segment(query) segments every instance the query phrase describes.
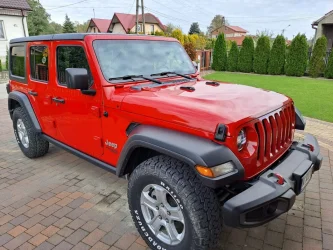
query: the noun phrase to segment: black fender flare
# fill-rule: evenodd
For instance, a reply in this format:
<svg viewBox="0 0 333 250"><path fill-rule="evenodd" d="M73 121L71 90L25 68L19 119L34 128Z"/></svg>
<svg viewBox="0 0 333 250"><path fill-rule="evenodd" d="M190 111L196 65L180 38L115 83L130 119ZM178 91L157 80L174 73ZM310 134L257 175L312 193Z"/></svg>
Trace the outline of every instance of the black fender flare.
<svg viewBox="0 0 333 250"><path fill-rule="evenodd" d="M146 125L140 125L132 130L127 141L122 150L117 166L117 176L123 176L125 172L125 169L133 151L137 148L140 147L148 148L182 161L193 167L197 165L208 167L213 167L228 162L232 161L237 169L237 179L244 177L244 168L238 159L230 149L225 146L204 138L180 132L158 127ZM201 178L208 179L205 176ZM221 178L217 176L216 180ZM233 176L233 181L236 176Z"/></svg>
<svg viewBox="0 0 333 250"><path fill-rule="evenodd" d="M41 133L42 131L39 123L35 113L30 102L28 98L24 93L17 91L12 91L14 92L10 92L8 96L8 108L11 118L14 110L12 99L13 100L17 101L20 105L25 111L28 115L32 123L34 129L36 133Z"/></svg>

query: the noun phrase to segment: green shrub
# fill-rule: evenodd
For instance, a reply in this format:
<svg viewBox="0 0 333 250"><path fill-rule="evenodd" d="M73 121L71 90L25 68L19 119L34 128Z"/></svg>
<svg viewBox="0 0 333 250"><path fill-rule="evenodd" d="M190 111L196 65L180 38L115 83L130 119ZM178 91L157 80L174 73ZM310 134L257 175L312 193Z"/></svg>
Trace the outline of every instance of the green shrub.
<svg viewBox="0 0 333 250"><path fill-rule="evenodd" d="M176 29L172 31L171 36L171 37L175 38L182 44L184 44L184 37L182 31L180 29Z"/></svg>
<svg viewBox="0 0 333 250"><path fill-rule="evenodd" d="M0 59L0 72L2 72L3 71L2 66L2 61Z"/></svg>
<svg viewBox="0 0 333 250"><path fill-rule="evenodd" d="M9 70L9 50L7 46L6 51L6 69Z"/></svg>
<svg viewBox="0 0 333 250"><path fill-rule="evenodd" d="M224 34L219 34L215 44L215 46L213 54L213 63L212 68L217 71L225 71L227 68L227 54L226 41L224 37Z"/></svg>
<svg viewBox="0 0 333 250"><path fill-rule="evenodd" d="M282 35L278 35L274 41L270 54L270 56L268 66L268 74L275 75L280 75L284 73L284 68L286 56L286 43L285 39Z"/></svg>
<svg viewBox="0 0 333 250"><path fill-rule="evenodd" d="M313 49L309 65L309 74L310 76L315 78L320 76L325 70L325 58L327 46L327 40L325 36L323 36L318 39L317 40Z"/></svg>
<svg viewBox="0 0 333 250"><path fill-rule="evenodd" d="M253 71L253 64L254 46L254 42L252 38L252 37L247 36L243 41L241 50L240 51L238 63L238 70L242 72L246 72L248 73Z"/></svg>
<svg viewBox="0 0 333 250"><path fill-rule="evenodd" d="M228 71L232 71L233 72L237 71L237 68L239 56L239 50L236 42L234 41L233 40L231 47L227 61L227 67Z"/></svg>
<svg viewBox="0 0 333 250"><path fill-rule="evenodd" d="M325 72L325 77L331 79L333 79L333 50L332 48L328 61L327 66Z"/></svg>
<svg viewBox="0 0 333 250"><path fill-rule="evenodd" d="M264 35L260 36L257 42L257 45L254 54L253 68L255 73L262 74L267 74L268 62L269 57L270 53L270 40L268 36L262 36Z"/></svg>
<svg viewBox="0 0 333 250"><path fill-rule="evenodd" d="M193 62L194 61L196 60L196 51L194 46L193 43L188 42L184 44L184 48L187 53Z"/></svg>
<svg viewBox="0 0 333 250"><path fill-rule="evenodd" d="M286 66L286 75L291 76L303 76L306 70L308 57L308 48L306 36L298 34L292 41L289 52L287 57Z"/></svg>

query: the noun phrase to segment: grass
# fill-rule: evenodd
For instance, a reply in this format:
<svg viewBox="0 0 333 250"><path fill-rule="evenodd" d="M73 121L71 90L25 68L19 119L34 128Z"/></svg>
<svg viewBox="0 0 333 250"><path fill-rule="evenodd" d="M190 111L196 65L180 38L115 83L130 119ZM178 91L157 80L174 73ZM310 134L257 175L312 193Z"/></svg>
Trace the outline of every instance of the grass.
<svg viewBox="0 0 333 250"><path fill-rule="evenodd" d="M225 72L216 72L212 74L204 76L205 79L236 83L256 87L281 93L290 97L294 100L295 104L301 111L303 115L314 118L330 122L333 122L333 80L319 79L290 77L284 76L272 76L264 75L248 74Z"/></svg>

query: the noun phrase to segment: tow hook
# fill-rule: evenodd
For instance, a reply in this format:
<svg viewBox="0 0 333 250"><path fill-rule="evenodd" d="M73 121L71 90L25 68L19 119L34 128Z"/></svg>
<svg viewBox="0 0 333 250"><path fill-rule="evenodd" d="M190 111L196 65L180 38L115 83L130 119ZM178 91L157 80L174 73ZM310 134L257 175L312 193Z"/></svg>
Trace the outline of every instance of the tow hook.
<svg viewBox="0 0 333 250"><path fill-rule="evenodd" d="M276 183L280 185L283 185L285 181L283 177L279 174L277 173L273 173L272 175L277 178L277 179Z"/></svg>

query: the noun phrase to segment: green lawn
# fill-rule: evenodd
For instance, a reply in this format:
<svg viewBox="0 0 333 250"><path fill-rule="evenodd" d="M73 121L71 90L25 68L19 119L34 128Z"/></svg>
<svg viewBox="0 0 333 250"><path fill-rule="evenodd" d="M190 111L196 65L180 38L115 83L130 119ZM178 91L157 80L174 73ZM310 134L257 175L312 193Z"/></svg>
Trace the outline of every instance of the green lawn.
<svg viewBox="0 0 333 250"><path fill-rule="evenodd" d="M260 75L225 72L218 72L204 76L205 79L236 83L261 88L278 92L292 97L296 105L301 111L303 115L314 118L331 122L333 122L333 80L302 78L282 76L276 76Z"/></svg>

